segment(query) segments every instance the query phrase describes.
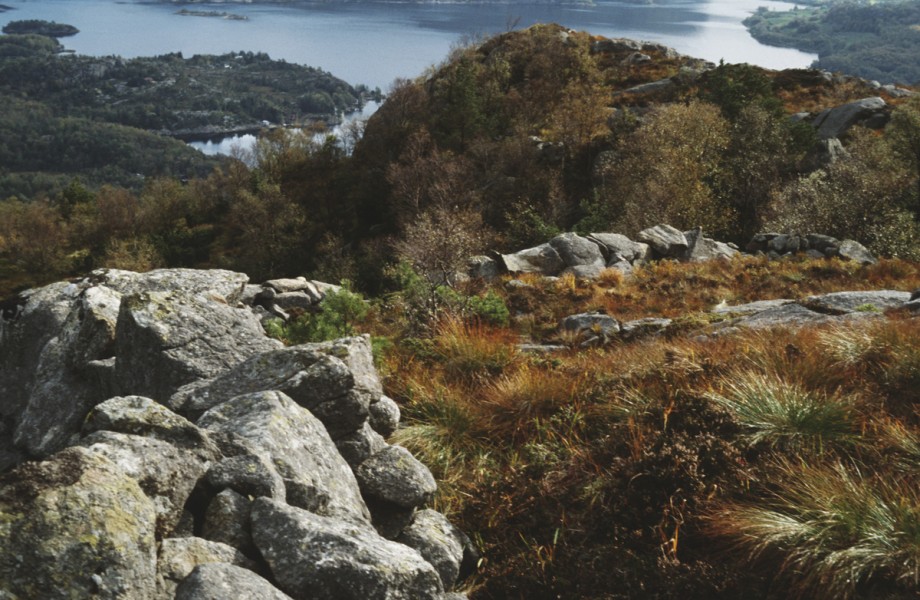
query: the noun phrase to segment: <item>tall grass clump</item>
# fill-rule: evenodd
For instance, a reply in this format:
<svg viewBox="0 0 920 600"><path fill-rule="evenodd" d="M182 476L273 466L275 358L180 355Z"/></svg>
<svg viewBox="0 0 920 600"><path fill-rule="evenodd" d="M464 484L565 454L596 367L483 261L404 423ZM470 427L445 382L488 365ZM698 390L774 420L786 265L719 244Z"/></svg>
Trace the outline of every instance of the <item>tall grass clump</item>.
<svg viewBox="0 0 920 600"><path fill-rule="evenodd" d="M892 450L894 454L893 465L908 473L920 473L920 432L910 430L898 421L890 420L882 425L879 441Z"/></svg>
<svg viewBox="0 0 920 600"><path fill-rule="evenodd" d="M437 379L411 380L406 385L403 412L404 417L399 428L391 437L389 441L407 448L432 471L439 484L439 490L435 501L438 509L444 512L452 512L463 503L458 496L458 489L471 483L467 478L489 460L491 442L485 434L483 422L474 397L464 390L448 385Z"/></svg>
<svg viewBox="0 0 920 600"><path fill-rule="evenodd" d="M805 389L774 374L770 375L751 372L743 372L725 381L721 393L708 393L709 399L728 410L746 431L745 436L751 445L763 444L781 449L800 450L819 450L828 442L847 441L854 434L853 406L850 400L838 396Z"/></svg>
<svg viewBox="0 0 920 600"><path fill-rule="evenodd" d="M571 405L579 397L580 381L558 371L538 368L522 365L520 368L495 380L484 389L484 408L487 412L491 433L499 439L527 440L539 427L541 421L549 419L562 409Z"/></svg>
<svg viewBox="0 0 920 600"><path fill-rule="evenodd" d="M839 365L853 369L852 377L856 377L877 389L884 399L888 410L913 420L920 416L914 408L920 397L920 342L920 321L913 319L900 320L896 319L863 326L838 328L824 333L821 338L821 344L827 354L834 358Z"/></svg>
<svg viewBox="0 0 920 600"><path fill-rule="evenodd" d="M888 592L908 592L920 585L920 489L915 481L864 477L855 467L847 467L839 463L829 466L807 466L799 463L783 462L776 467L782 482L762 504L729 504L712 516L711 529L716 535L730 539L738 547L747 551L750 559L778 560L780 576L800 598L851 598L866 586L876 584L889 587ZM905 597L881 593L878 597Z"/></svg>
<svg viewBox="0 0 920 600"><path fill-rule="evenodd" d="M885 358L888 349L882 340L872 328L861 325L854 326L840 326L818 333L818 340L819 344L825 352L835 359L836 363L841 367L850 368L871 363L877 363Z"/></svg>
<svg viewBox="0 0 920 600"><path fill-rule="evenodd" d="M512 334L507 329L499 329L486 325L479 321L469 322L455 316L449 316L441 320L433 340L434 353L438 358L446 375L455 380L468 380L477 376L497 376L517 358L517 352Z"/></svg>

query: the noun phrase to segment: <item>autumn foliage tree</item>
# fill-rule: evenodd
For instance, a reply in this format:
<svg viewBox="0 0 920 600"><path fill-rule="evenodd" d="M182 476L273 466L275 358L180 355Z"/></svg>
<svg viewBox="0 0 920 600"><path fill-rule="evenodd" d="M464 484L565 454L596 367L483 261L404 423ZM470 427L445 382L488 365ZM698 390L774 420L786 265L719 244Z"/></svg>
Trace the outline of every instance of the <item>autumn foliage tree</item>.
<svg viewBox="0 0 920 600"><path fill-rule="evenodd" d="M412 223L407 226L403 235L395 246L398 257L409 263L430 282L436 285L453 285L457 272L462 272L469 257L483 250L488 238L479 213L466 208L439 205L430 208L424 212Z"/></svg>
<svg viewBox="0 0 920 600"><path fill-rule="evenodd" d="M608 184L602 193L610 206L614 229L630 234L659 223L668 223L683 230L701 226L708 232L724 234L733 221L733 210L715 194L712 185L729 141L729 125L716 106L696 100L685 104L668 104L654 109L634 132L622 139L617 148L618 158L610 168L607 178Z"/></svg>
<svg viewBox="0 0 920 600"><path fill-rule="evenodd" d="M58 211L46 201L35 201L28 203L13 199L0 202L0 255L5 255L15 264L27 272L38 274L58 274L63 267L66 247L62 242L66 239L65 224Z"/></svg>

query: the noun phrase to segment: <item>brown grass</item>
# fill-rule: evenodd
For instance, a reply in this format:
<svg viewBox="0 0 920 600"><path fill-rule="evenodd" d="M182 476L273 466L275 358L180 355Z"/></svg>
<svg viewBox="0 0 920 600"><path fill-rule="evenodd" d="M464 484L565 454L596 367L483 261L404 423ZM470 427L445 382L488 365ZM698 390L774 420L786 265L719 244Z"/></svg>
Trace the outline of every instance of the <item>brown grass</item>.
<svg viewBox="0 0 920 600"><path fill-rule="evenodd" d="M868 325L745 332L713 338L696 338L694 325L708 322L710 305L856 289L914 289L920 286L920 268L912 263L885 260L867 269L838 261L742 259L727 262L696 264L661 263L638 270L634 277L548 283L532 275L523 278L531 288L499 288L513 312L520 312L509 329L493 329L456 320L443 321L430 340L399 342L387 360L387 392L402 404L405 423L395 437L429 464L441 483L436 503L477 539L485 557L472 598L608 597L612 588L636 597L724 598L754 596L774 585L811 590L838 575L816 567L822 559L792 569L797 558L777 544L756 552L721 554L721 541L742 530L743 522L724 516L724 531L714 531L704 517L716 511L773 510L776 497L790 497L790 485L803 485L776 465L800 465L839 482L834 463L874 475L856 487L886 499L917 476L920 439L920 319L894 312ZM552 338L563 315L603 308L621 320L660 315L681 317L686 326L672 335L592 349L532 355L516 350L521 335ZM753 395L765 373L775 374L774 396L778 428L762 434L764 443L749 443L756 431L731 386L746 380ZM855 592L870 584L896 593L913 580L890 567L890 557L879 558L881 566L861 578ZM791 399L814 408L812 421L786 420ZM738 400L733 407L713 399L713 394ZM808 488L819 495L835 488L829 486ZM910 511L897 513L907 527Z"/></svg>

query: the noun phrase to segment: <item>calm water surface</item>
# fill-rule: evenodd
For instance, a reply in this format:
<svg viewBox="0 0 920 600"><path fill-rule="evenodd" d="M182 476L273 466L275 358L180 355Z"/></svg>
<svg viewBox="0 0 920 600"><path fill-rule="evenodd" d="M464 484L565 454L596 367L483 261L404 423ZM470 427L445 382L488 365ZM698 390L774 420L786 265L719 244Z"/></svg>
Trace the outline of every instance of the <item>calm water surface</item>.
<svg viewBox="0 0 920 600"><path fill-rule="evenodd" d="M685 54L714 61L747 62L770 68L805 67L817 57L811 54L761 45L746 32L740 21L761 5L784 11L792 5L764 0L729 0L697 1L661 0L654 6L599 0L591 7L556 7L532 5L389 4L322 4L302 3L283 5L194 4L189 8L230 12L248 17L247 21L176 15L179 5L101 0L3 0L16 9L0 14L0 26L11 20L43 19L72 24L82 32L63 41L67 47L87 55L147 56L179 51L186 55L260 50L275 58L322 68L353 84L360 83L386 90L397 77L414 77L445 58L452 45L464 37L505 31L511 23L523 28L537 22L556 22L568 27L610 37L627 37L664 43Z"/></svg>

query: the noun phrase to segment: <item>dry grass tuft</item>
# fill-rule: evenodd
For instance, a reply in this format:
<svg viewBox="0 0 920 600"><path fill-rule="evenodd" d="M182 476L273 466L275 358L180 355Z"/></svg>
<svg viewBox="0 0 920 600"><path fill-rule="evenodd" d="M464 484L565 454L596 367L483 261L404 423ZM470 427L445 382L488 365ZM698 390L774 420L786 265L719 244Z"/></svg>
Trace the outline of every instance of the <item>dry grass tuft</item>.
<svg viewBox="0 0 920 600"><path fill-rule="evenodd" d="M556 372L525 365L512 373L505 375L491 383L483 391L483 402L489 413L489 429L497 439L506 439L519 440L525 439L539 428L541 421L551 418L559 410L576 402L580 395L580 381L571 379Z"/></svg>
<svg viewBox="0 0 920 600"><path fill-rule="evenodd" d="M497 375L514 362L518 354L514 343L515 337L509 330L491 327L479 322L468 322L452 316L444 319L440 324L433 340L434 350L440 361L444 372L450 377L457 380L468 380L476 377Z"/></svg>
<svg viewBox="0 0 920 600"><path fill-rule="evenodd" d="M774 584L806 598L858 596L866 585L894 596L915 585L920 428L920 320L896 311L861 325L740 332L717 337L696 337L698 329L719 318L707 313L713 305L859 289L914 289L920 286L920 267L903 261L883 261L869 268L834 260L769 260L747 257L701 264L661 263L637 270L635 277L605 276L591 282L522 276L528 287L502 287L501 293L514 317L512 327L496 328L447 318L422 338L399 338L386 359L387 393L401 404L404 422L392 441L407 446L431 467L440 484L435 504L478 540L486 558L477 581L477 597L601 597L619 585L631 597L744 598ZM602 308L621 321L650 316L677 317L667 336L615 342L603 347L536 354L518 352L519 341L558 342L561 317ZM725 559L714 542L726 538L745 550ZM625 565L622 569L584 568L584 564ZM778 571L784 580L769 584Z"/></svg>
<svg viewBox="0 0 920 600"><path fill-rule="evenodd" d="M789 582L799 597L850 598L857 594L860 586L875 580L886 581L905 592L920 584L920 488L911 479L889 480L864 476L857 467L840 464L811 466L794 461L779 462L774 471L781 482L762 502L728 504L711 516L710 529L717 536L729 538L752 558L776 558L781 577Z"/></svg>

